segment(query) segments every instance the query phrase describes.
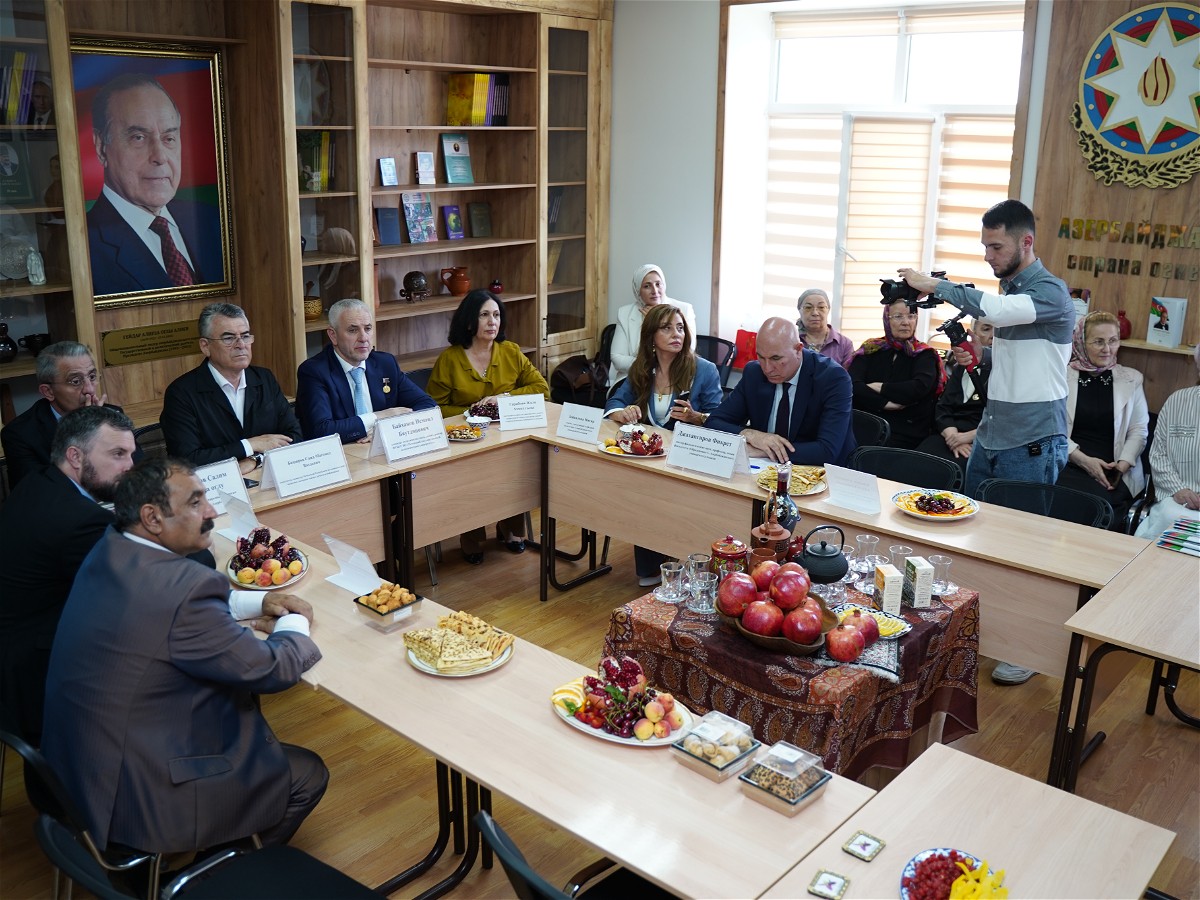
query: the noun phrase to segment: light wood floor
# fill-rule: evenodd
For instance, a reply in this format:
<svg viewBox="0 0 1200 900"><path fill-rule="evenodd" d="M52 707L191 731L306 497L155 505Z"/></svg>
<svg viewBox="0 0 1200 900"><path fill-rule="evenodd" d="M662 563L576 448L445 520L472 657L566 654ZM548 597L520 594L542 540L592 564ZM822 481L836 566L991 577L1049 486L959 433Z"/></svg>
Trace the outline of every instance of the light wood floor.
<svg viewBox="0 0 1200 900"><path fill-rule="evenodd" d="M368 884L376 885L423 856L437 831L432 759L355 710L301 685L283 694L264 698L264 710L281 739L319 751L331 770L330 789L292 843ZM1179 898L1200 897L1200 735L1173 719L1160 702L1156 717L1143 714L1149 663L1135 669L1106 703L1092 712L1092 727L1108 731L1109 738L1080 772L1079 795L1173 830L1178 836L1151 884ZM490 546L483 567L467 567L456 550L448 550L439 568L440 586L431 588L424 565L417 566L419 591L451 607L467 609L523 637L590 666L599 659L611 609L638 595L630 546L613 543L614 573L541 605L537 600L537 556L531 551L519 557ZM979 700L981 732L957 742L956 748L1043 781L1061 682L1041 675L1022 687L998 688L983 674ZM32 834L33 815L22 791L20 769L10 758L5 768L0 837L0 898L49 897L51 890L51 871ZM497 795L493 811L535 867L555 883L563 883L598 854ZM490 872L477 868L452 896L473 898L510 897L513 893L498 863ZM1200 711L1200 678L1185 672L1179 695L1184 709ZM447 854L434 872L395 896L411 896L441 879L453 866ZM630 796L630 815L637 815L638 798L647 785L613 785ZM999 810L979 810L979 815L1004 816Z"/></svg>

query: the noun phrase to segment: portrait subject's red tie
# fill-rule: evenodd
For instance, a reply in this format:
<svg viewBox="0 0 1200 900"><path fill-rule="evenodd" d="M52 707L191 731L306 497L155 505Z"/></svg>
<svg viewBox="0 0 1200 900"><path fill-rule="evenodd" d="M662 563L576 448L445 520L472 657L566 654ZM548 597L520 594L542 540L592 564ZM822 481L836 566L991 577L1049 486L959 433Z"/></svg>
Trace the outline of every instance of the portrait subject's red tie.
<svg viewBox="0 0 1200 900"><path fill-rule="evenodd" d="M157 216L149 228L160 237L161 241L163 260L167 274L173 285L178 286L194 285L194 279L192 271L185 258L175 245L170 232L169 222L163 216Z"/></svg>

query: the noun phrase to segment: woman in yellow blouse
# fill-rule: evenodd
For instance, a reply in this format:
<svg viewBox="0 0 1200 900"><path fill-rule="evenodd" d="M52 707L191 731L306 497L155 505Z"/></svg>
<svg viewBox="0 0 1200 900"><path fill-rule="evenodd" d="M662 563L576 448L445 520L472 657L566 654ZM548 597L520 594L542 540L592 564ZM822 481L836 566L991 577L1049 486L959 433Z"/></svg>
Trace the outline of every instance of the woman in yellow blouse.
<svg viewBox="0 0 1200 900"><path fill-rule="evenodd" d="M452 317L448 339L450 346L440 354L433 367L426 389L447 418L462 413L475 403L495 400L501 394L543 394L548 401L550 394L548 384L541 374L523 354L518 344L505 340L505 314L503 305L493 293L480 289L467 293ZM520 553L525 551L524 514L500 521L505 545L511 552ZM487 529L478 528L459 536L465 560L472 564L480 564L483 558L482 545Z"/></svg>

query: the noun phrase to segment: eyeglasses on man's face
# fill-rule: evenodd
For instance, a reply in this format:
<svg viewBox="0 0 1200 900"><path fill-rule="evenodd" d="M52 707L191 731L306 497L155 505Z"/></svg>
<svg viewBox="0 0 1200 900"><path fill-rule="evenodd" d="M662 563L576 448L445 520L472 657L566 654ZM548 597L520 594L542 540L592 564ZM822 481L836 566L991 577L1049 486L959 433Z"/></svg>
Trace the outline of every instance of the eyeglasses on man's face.
<svg viewBox="0 0 1200 900"><path fill-rule="evenodd" d="M239 344L246 346L253 345L255 337L252 333L247 332L237 335L230 333L226 333L214 338L205 338L205 340L212 342L214 341L219 342L227 348L231 348Z"/></svg>
<svg viewBox="0 0 1200 900"><path fill-rule="evenodd" d="M53 385L66 386L76 390L82 389L85 385L93 385L97 384L99 380L99 376L98 372L93 370L85 375L75 375L61 381L52 382Z"/></svg>

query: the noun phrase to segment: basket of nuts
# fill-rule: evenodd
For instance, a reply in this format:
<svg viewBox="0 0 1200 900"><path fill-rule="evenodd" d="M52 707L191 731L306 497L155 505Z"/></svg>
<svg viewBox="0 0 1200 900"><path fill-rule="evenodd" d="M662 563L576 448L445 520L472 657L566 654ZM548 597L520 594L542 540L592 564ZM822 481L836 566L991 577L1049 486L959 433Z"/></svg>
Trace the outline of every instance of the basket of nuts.
<svg viewBox="0 0 1200 900"><path fill-rule="evenodd" d="M723 781L742 770L762 743L754 739L749 726L718 711L711 711L703 717L689 733L672 744L672 752L683 765L717 782Z"/></svg>
<svg viewBox="0 0 1200 900"><path fill-rule="evenodd" d="M745 772L739 775L744 794L786 815L792 816L813 801L822 792L832 776L821 767L819 757L781 740L774 745Z"/></svg>

